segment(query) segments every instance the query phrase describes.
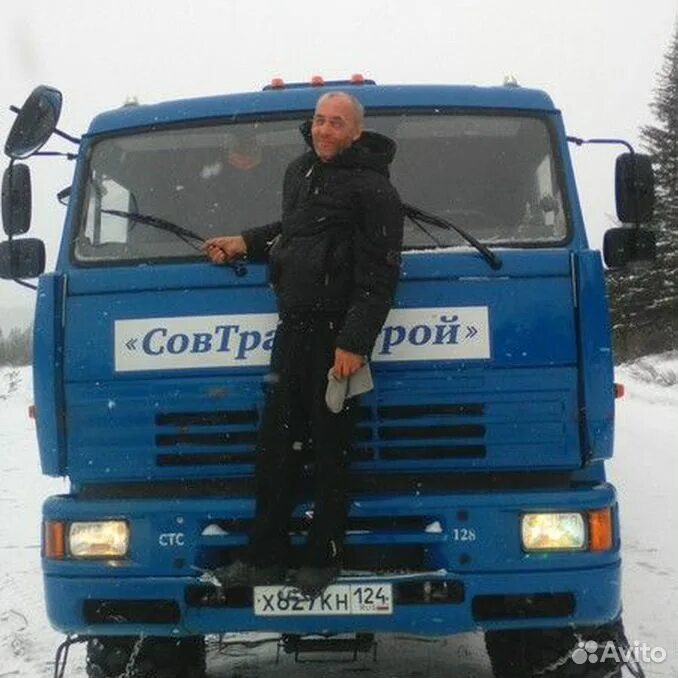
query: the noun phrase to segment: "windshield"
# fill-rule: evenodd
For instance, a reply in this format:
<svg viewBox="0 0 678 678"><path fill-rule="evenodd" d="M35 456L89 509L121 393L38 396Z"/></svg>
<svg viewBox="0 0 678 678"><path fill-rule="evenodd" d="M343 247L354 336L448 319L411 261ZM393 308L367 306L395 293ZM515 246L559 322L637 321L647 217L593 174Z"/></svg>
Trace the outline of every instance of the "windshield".
<svg viewBox="0 0 678 678"><path fill-rule="evenodd" d="M299 131L299 118L175 129L108 138L95 144L91 151L83 213L74 248L75 258L82 262L173 260L204 257L192 242L133 218L134 213L158 218L207 237L240 233L243 229L275 221L280 217L283 178L286 165L307 148ZM390 174L402 200L450 221L490 246L550 246L567 238L567 221L559 174L547 123L535 116L435 113L368 116L365 127L393 138L399 147ZM428 227L435 239L408 220L405 229L404 249L467 246L467 242L454 232Z"/></svg>

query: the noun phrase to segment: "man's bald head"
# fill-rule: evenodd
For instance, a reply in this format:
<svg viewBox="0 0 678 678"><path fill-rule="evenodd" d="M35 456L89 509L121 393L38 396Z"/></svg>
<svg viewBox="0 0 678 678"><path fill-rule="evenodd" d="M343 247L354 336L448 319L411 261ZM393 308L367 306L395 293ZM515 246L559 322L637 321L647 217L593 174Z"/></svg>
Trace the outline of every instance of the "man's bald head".
<svg viewBox="0 0 678 678"><path fill-rule="evenodd" d="M362 135L364 112L363 106L357 99L348 93L337 91L333 91L322 95L317 102L314 115L312 129L312 137L314 149L321 160L327 162L353 144Z"/></svg>

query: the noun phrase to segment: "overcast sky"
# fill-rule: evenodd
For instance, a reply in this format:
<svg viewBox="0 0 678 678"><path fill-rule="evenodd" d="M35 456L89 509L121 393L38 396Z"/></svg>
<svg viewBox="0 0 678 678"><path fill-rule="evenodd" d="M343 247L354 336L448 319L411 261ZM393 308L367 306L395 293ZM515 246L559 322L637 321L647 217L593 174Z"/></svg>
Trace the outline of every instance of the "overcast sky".
<svg viewBox="0 0 678 678"><path fill-rule="evenodd" d="M3 144L14 117L6 108L12 103L19 106L37 83L58 87L65 96L60 128L79 135L96 113L120 106L128 96L136 96L140 103L258 89L277 75L289 81L305 80L315 73L338 80L358 71L382 83L428 83L497 85L510 73L523 85L547 90L563 113L568 133L583 136L619 136L637 143L639 126L653 121L649 108L658 71L674 30L678 0L512 0L340 0L332 2L225 0L117 0L108 4L82 0L23 0L3 6L0 53L0 138ZM613 172L617 150L590 147L573 150L580 192L592 244L598 247L614 213ZM59 159L39 158L32 160L34 203L32 236L46 239L50 264L54 258L63 221L63 209L54 201L56 192L69 183L73 165ZM0 284L0 310L33 304L34 294L4 280ZM68 143L57 139L48 148L68 150Z"/></svg>

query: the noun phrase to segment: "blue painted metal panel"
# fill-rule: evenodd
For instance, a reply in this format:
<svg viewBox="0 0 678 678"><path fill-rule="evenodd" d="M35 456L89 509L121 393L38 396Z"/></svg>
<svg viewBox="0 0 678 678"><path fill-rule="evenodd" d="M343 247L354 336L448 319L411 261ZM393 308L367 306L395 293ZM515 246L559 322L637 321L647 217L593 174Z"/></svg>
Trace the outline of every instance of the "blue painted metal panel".
<svg viewBox="0 0 678 678"><path fill-rule="evenodd" d="M368 86L350 88L368 108L447 108L542 112L553 117L574 235L565 249L499 250L505 266L493 272L474 250L406 253L396 308L488 306L492 352L489 360L374 363L376 390L363 401L368 413L361 423L359 448L370 453L352 464L354 472L569 470L581 489L564 492L449 493L437 496L367 496L352 504L352 517L421 515L441 525L440 531L421 532L398 530L348 534L349 547L421 545L428 567L448 569L450 578L463 580L468 596L461 606L403 606L392 617L366 619L372 631L412 631L433 636L478 628L470 610L473 595L572 591L576 597L576 613L568 619L539 620L539 626L607 622L619 613L619 543L611 552L527 555L519 549L518 516L523 510L573 510L615 505L614 489L605 484L602 460L611 454L613 409L607 313L599 258L588 251L576 258L576 287L571 272L571 253L586 250L586 238L562 121L547 94L526 89L433 86ZM113 322L120 319L274 312L264 266L250 264L247 277L237 278L230 269L199 263L77 269L69 260L68 249L86 169L82 161L75 180L57 269L69 276L65 330L61 326L62 276L43 277L36 334L36 399L43 470L54 476L68 471L73 483L251 475L252 437L225 445L161 441L187 428L162 422L161 414L261 409L261 368L249 367L115 373L113 365ZM81 604L95 589L102 598L166 598L176 600L182 612L181 634L243 630L318 631L318 618L281 621L253 617L249 610L188 609L184 587L197 581L191 566L215 566L227 549L245 545L245 531L209 537L201 532L212 519L252 518L253 502L244 499L96 502L51 497L45 504L45 517L67 519L127 518L133 526L132 556L128 565L113 569L100 562L44 562L48 611L52 623L68 632L175 634L175 627L109 626L86 629ZM321 91L311 88L214 97L121 109L96 117L81 146L80 161L96 135L165 125L282 114L303 115L311 111ZM160 455L208 454L225 449L241 456L236 463L159 464ZM407 447L427 451L462 447L483 448L478 456L438 458L397 457ZM191 433L255 433L256 418L245 424L188 427ZM457 543L452 536L462 510L482 537L471 543ZM179 554L158 545L158 535L178 528L187 534L185 550ZM355 631L356 619L323 618L322 626L338 633ZM481 408L437 415L429 406L472 403ZM423 407L419 414L384 417L380 407ZM437 428L471 426L463 435L435 437ZM486 628L534 626L534 620L487 623ZM593 463L582 469L582 441ZM66 412L67 441L61 411Z"/></svg>
<svg viewBox="0 0 678 678"><path fill-rule="evenodd" d="M191 291L197 288L232 287L238 290L267 284L266 266L259 264L247 264L247 276L237 278L232 268L225 266L214 266L201 259L191 263L179 264L164 263L155 265L109 266L82 268L73 266L68 268L69 285L68 289L69 297L96 294L110 294L116 292L182 290ZM502 269L493 271L476 251L461 247L443 250L422 252L412 251L403 253L402 280L504 279L508 277L534 278L570 276L570 263L568 254L564 249L514 250L495 249L503 261Z"/></svg>
<svg viewBox="0 0 678 678"><path fill-rule="evenodd" d="M370 461L353 461L352 471L388 472L413 470L428 471L459 469L477 470L574 469L581 465L577 420L577 373L574 367L512 370L467 370L462 374L448 367L430 374L412 369L393 371L382 365L374 365L376 391L360 401L367 414L359 426L358 454L369 452ZM196 379L160 378L145 380L76 383L66 386L70 476L77 482L159 478L219 477L253 473L254 443L262 401L261 376L229 376ZM209 425L163 424L161 420L175 413L235 412L253 412L251 422ZM406 411L397 417L381 415L383 407L458 405L462 408L470 403L479 409L477 413L427 414L425 410L411 417ZM182 457L193 455L237 454L237 461L216 461L212 455L202 461L182 462ZM477 456L454 455L466 445L483 449ZM446 427L479 427L463 435L447 431ZM426 453L436 449L453 451L433 459ZM161 464L160 457L174 455L174 462ZM228 435L244 436L244 440L231 442ZM211 442L200 442L200 436L212 436ZM181 435L184 442L168 440ZM403 460L397 453L408 452Z"/></svg>
<svg viewBox="0 0 678 678"><path fill-rule="evenodd" d="M407 256L396 300L396 308L487 306L489 310L493 368L566 365L574 365L576 361L576 342L573 323L573 297L568 254L565 250L542 257L542 252L504 252L505 266L498 274L470 253L446 253L432 259L421 255ZM69 281L68 316L66 331L66 381L83 381L134 378L133 374L114 374L113 329L116 319L176 317L227 314L276 312L273 296L266 284L262 267L251 267L252 273L242 278L235 277L232 271L202 263L177 267L138 267L117 271L111 269L74 273ZM204 369L174 371L183 376L224 373L216 367ZM428 360L418 368L433 371L441 366ZM124 271L129 275L129 286L124 287Z"/></svg>
<svg viewBox="0 0 678 678"><path fill-rule="evenodd" d="M387 86L345 86L329 88L298 88L287 90L266 91L199 98L168 102L153 105L129 106L98 115L92 122L87 135L115 132L126 129L219 118L225 119L251 115L286 114L312 111L320 94L333 89L348 91L357 96L366 107L391 108L415 107L436 108L456 107L465 108L534 110L554 112L553 103L548 95L541 91L519 88L462 86L391 85Z"/></svg>
<svg viewBox="0 0 678 678"><path fill-rule="evenodd" d="M33 340L33 352L34 400L36 408L36 425L42 472L51 476L61 476L66 474L66 444L64 426L63 364L63 326L64 276L52 273L41 276L38 285Z"/></svg>
<svg viewBox="0 0 678 678"><path fill-rule="evenodd" d="M465 631L475 626L470 609L475 594L524 594L548 592L572 592L576 598L575 615L559 622L586 623L609 620L619 612L619 538L611 551L602 553L578 552L535 555L524 554L520 547L519 522L521 512L540 510L580 510L614 506L615 496L612 486L602 485L597 488L557 492L539 492L478 494L468 493L418 497L405 501L400 497L368 497L352 502L351 517L420 515L440 523L439 533L423 530L388 534L387 530L348 535L349 545L379 544L386 548L395 543L424 544L428 554L427 568L446 571L421 578L462 581L466 589L466 600L458 605L397 607L392 617L360 618L359 623L369 623L373 632L401 630L414 623L419 634ZM234 540L228 536L203 534L205 527L221 518L251 518L254 503L243 499L191 500L96 501L92 503L54 496L45 503L44 517L69 521L125 517L132 527L132 549L129 561L113 566L105 562L44 561L48 609L53 623L65 631L83 627L82 602L92 597L92 590L103 599L163 598L177 601L184 619L178 626L182 633L233 630L274 629L302 632L317 631L318 619L256 619L248 608L212 610L186 607L185 587L197 583L198 575L192 566L211 567L224 549L245 542L241 534ZM356 619L323 617L323 627L334 632L349 632L355 629ZM183 545L170 548L159 545L159 534L179 531L184 535ZM454 530L462 525L475 530L475 541L455 541ZM517 618L500 623L487 623L487 627L523 628L527 622ZM160 626L125 625L127 632L165 632ZM459 509L467 515L462 524L458 517ZM424 620L432 615L439 621L430 624Z"/></svg>
<svg viewBox="0 0 678 678"><path fill-rule="evenodd" d="M614 563L619 557L619 532L616 524L614 548L607 552L526 553L521 549L520 517L523 512L592 510L616 505L616 494L612 485L602 484L593 491L587 489L559 491L488 493L449 493L445 495L422 495L410 498L362 495L351 502L350 517L360 519L380 517L421 516L427 525L437 524L434 531L416 528L398 530L385 527L347 533L347 544L427 544L426 570L444 569L457 574L468 572L535 572L575 567L598 567ZM65 560L45 560L46 572L50 574L88 575L125 577L190 574L193 566L212 568L219 564L223 546L244 546L247 542L246 527L232 528L228 534L203 534L205 527L223 520L250 519L254 516L254 500L242 498L159 500L76 500L64 497L51 497L45 503L43 512L46 519L70 522L80 520L126 519L131 527L131 550L129 558L113 569L107 561ZM159 543L160 534L182 532L184 545L168 547ZM474 532L472 540L455 540L454 531L462 528ZM304 544L306 534L292 533L292 544ZM294 515L302 516L309 505L300 505ZM182 558L183 565L179 573L173 558ZM457 515L461 509L466 515L462 521ZM463 553L469 558L459 559Z"/></svg>
<svg viewBox="0 0 678 678"><path fill-rule="evenodd" d="M569 245L572 250L588 249L588 243L583 215L581 208L574 172L571 160L565 127L561 116L553 116L552 121L556 134L556 149L560 158L560 165L562 169L565 187L566 201L566 207L568 211L573 237Z"/></svg>
<svg viewBox="0 0 678 678"><path fill-rule="evenodd" d="M536 623L542 628L559 628L570 624L585 625L604 624L615 618L621 613L621 568L619 562L608 566L576 570L561 570L556 573L469 574L463 578L467 597L462 605L397 605L393 615L279 618L254 616L250 609L206 608L189 608L185 602L184 589L196 580L185 577L145 577L122 582L113 578L89 577L75 578L51 575L44 576L47 613L52 625L63 632L93 635L191 635L249 631L306 634L318 633L320 629L329 633L351 633L368 630L373 633L405 633L426 636L444 636L482 629L501 629L534 628ZM576 603L574 614L565 617L481 622L474 619L470 602L478 595L524 595L544 593L573 593ZM84 601L92 598L93 590L100 599L111 600L147 599L175 601L182 613L182 621L177 625L117 624L100 624L89 626L84 622L82 608Z"/></svg>
<svg viewBox="0 0 678 678"><path fill-rule="evenodd" d="M590 461L611 458L613 451L614 416L615 403L614 397L614 365L612 347L612 339L602 263L599 252L589 251L576 254L577 276L576 274L578 305L577 311L580 335L581 357L579 368L583 385L583 415L585 423L585 454Z"/></svg>
<svg viewBox="0 0 678 678"><path fill-rule="evenodd" d="M393 426L412 424L407 421L381 421L376 413L363 427L363 443L373 451L374 461L359 463L357 468L387 470L462 468L578 468L581 463L577 426L576 341L574 330L572 285L567 251L517 252L504 252L505 266L498 274L469 252L448 252L433 257L421 253L407 257L396 305L400 308L474 306L488 306L492 353L490 360L434 361L375 363L376 391L363 402L370 407L399 404L415 406L479 401L484 409L481 417L418 417L417 427L475 424L485 427L480 438L388 435ZM260 267L252 267L252 274L239 279L230 271L203 264L173 266L173 275L157 276L158 267L132 267L130 289L123 291L124 271L81 271L69 285L66 361L67 403L71 474L76 480L111 478L195 476L205 472L205 467L157 467L157 456L164 452L209 452L215 449L193 443L164 451L156 446L157 435L173 432L157 428L155 416L168 413L260 409L262 397L259 382L264 368L233 367L114 373L113 326L117 319L236 314L244 308L250 313L274 312L274 302ZM383 462L384 448L413 447L460 446L482 444L486 457L425 460L414 458ZM245 462L211 470L217 474L250 473L252 465ZM232 453L252 452L252 444L227 448ZM243 426L219 429L218 434L243 431ZM107 275L111 292L103 295ZM196 434L216 431L191 429Z"/></svg>

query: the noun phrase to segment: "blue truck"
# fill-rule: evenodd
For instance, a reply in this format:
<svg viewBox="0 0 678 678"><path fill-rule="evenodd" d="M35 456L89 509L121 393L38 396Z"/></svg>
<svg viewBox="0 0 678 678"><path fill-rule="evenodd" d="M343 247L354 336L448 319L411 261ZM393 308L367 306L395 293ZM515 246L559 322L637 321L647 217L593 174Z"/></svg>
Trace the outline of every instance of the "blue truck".
<svg viewBox="0 0 678 678"><path fill-rule="evenodd" d="M567 136L560 113L546 93L514 86L381 86L356 76L346 81L285 84L276 80L261 91L124 107L97 115L81 139L57 130L62 98L57 89L39 86L20 109L4 150L11 160L3 179L3 223L8 239L0 245L0 276L24 285L38 277L34 340L35 419L43 474L69 479L69 493L48 497L43 508L42 553L46 606L51 624L68 636L56 656L62 674L69 644L86 640L88 676L204 677L206 634L255 631L279 633L285 652L374 649L374 635L405 632L437 637L481 629L496 677L618 675L616 665L580 661L583 639L602 643L622 639L619 503L604 468L613 453L614 409L613 356L601 254L588 244L567 143L585 141ZM284 167L305 148L298 126L310 117L320 94L333 89L352 92L366 106L366 126L393 138L399 146L391 175L407 211L401 278L395 303L371 356L376 389L363 398L351 466L351 502L343 576L318 599L308 600L289 587L220 588L212 573L242 553L253 515L253 457L276 313L265 266L244 260L223 267L207 262L201 241L278 219ZM24 235L30 227L30 170L20 160L46 153L41 147L56 134L75 144L73 184L58 195L67 208L55 270L46 274L44 242ZM655 237L640 225L652 216L652 169L648 158L629 150L616 161L616 198L621 223L605 236L604 257L611 268L652 258ZM290 525L293 551L303 543L314 512L304 493ZM313 445L299 440L306 481L313 476Z"/></svg>

